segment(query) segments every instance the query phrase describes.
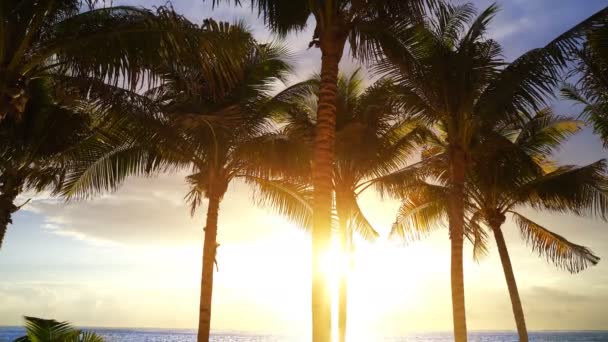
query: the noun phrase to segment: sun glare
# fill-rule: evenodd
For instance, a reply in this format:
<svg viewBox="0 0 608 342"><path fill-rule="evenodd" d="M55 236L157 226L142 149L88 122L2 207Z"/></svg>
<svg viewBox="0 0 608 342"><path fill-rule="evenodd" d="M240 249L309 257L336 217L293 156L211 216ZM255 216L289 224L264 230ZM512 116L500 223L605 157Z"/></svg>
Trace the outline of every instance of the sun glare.
<svg viewBox="0 0 608 342"><path fill-rule="evenodd" d="M348 324L349 340L357 341L364 340L353 337L372 336L375 332L370 322L378 321L390 314L397 307L410 307L416 304L415 294L418 284L411 279L411 274L422 270L411 269L409 273L402 270L397 264L408 259L402 248L383 243L372 243L360 242L350 256L342 252L338 241L333 241L324 258L323 269L329 283L333 308L332 313L334 325L333 334L337 339L338 327L338 305L340 281L341 275L346 274L348 285Z"/></svg>

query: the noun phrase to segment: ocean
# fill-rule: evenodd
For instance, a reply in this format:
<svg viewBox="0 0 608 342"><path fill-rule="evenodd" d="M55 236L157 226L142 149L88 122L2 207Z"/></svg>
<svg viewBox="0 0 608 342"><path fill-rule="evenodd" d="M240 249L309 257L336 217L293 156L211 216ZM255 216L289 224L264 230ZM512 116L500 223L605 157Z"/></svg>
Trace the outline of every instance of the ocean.
<svg viewBox="0 0 608 342"><path fill-rule="evenodd" d="M104 337L109 342L123 341L128 342L189 342L197 340L194 330L144 329L124 329L90 328ZM563 331L557 332L544 331L540 332L530 332L530 342L608 342L608 331ZM236 333L217 333L210 339L214 342L304 342L306 339L295 337L259 335ZM415 334L399 337L376 338L368 342L452 342L451 333L426 333L424 334ZM517 335L513 332L471 332L469 342L517 342ZM11 342L16 338L23 335L24 331L21 327L0 327L0 342Z"/></svg>

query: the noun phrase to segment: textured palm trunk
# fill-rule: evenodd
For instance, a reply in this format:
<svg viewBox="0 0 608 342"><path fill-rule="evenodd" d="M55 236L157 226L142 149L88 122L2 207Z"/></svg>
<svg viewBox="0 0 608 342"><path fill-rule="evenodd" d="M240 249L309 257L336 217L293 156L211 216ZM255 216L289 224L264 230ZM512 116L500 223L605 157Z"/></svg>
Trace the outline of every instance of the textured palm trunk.
<svg viewBox="0 0 608 342"><path fill-rule="evenodd" d="M512 307L520 342L528 342L528 335L525 320L523 309L518 290L512 266L503 233L502 234L501 225L497 224L492 227L501 261L511 301Z"/></svg>
<svg viewBox="0 0 608 342"><path fill-rule="evenodd" d="M463 256L464 222L464 192L465 170L465 155L461 148L454 148L451 153L450 178L450 186L448 202L449 216L449 225L451 244L451 280L453 321L455 342L467 342L467 337L464 283Z"/></svg>
<svg viewBox="0 0 608 342"><path fill-rule="evenodd" d="M339 342L346 342L347 321L348 301L348 270L349 264L345 263L340 275L339 284L338 315L338 338ZM350 246L351 234L348 228L347 218L347 214L339 212L340 230L340 249L344 260L349 260L350 254Z"/></svg>
<svg viewBox="0 0 608 342"><path fill-rule="evenodd" d="M19 208L14 203L16 198L22 190L23 186L23 180L7 172L1 177L0 196L0 250L2 247L4 238L8 229L8 225L12 223L12 216Z"/></svg>
<svg viewBox="0 0 608 342"><path fill-rule="evenodd" d="M336 33L329 32L321 37L321 50L322 54L321 77L317 115L317 121L313 160L312 177L314 191L312 241L312 291L311 295L312 337L312 342L329 342L331 338L331 315L330 294L328 280L323 273L323 255L328 252L331 236L331 217L333 186L334 143L335 134L338 68L345 42L345 37L340 39Z"/></svg>
<svg viewBox="0 0 608 342"><path fill-rule="evenodd" d="M217 242L217 226L220 202L222 195L217 191L211 190L207 212L203 251L202 268L201 288L200 299L199 320L197 342L208 342L210 337L211 320L212 298L214 269L214 265L216 260Z"/></svg>

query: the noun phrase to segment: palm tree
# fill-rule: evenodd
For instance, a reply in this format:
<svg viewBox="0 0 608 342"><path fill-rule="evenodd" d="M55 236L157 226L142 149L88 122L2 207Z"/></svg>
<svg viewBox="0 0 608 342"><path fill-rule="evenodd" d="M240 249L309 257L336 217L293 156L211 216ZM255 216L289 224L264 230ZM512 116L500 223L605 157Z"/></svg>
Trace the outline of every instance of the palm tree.
<svg viewBox="0 0 608 342"><path fill-rule="evenodd" d="M298 0L294 1L274 0L256 0L251 2L252 7L256 7L270 28L282 35L292 31L298 31L305 28L310 17L315 18L315 31L309 46L319 48L321 52L320 88L317 114L312 173L314 197L314 220L312 232L312 332L312 341L325 342L330 341L331 331L331 316L327 283L322 271L322 254L328 249L331 233L332 184L336 119L337 88L339 65L347 41L353 57L364 60L372 58L378 51L378 42L393 34L391 28L403 27L412 21L420 19L423 15L426 5L433 4L435 0L368 0L364 1L344 0ZM222 0L213 0L214 6ZM228 1L240 4L240 0Z"/></svg>
<svg viewBox="0 0 608 342"><path fill-rule="evenodd" d="M373 186L382 186L384 180L403 168L417 146L422 140L424 131L413 122L400 117L400 109L392 97L392 83L379 81L365 89L359 68L352 74L338 78L336 121L336 158L333 174L333 187L335 191L334 209L336 214L340 245L344 257L347 261L353 250L353 232L357 233L367 240L373 240L379 235L366 218L356 200L366 190ZM290 148L282 152L286 156L298 154L311 158L313 149L317 106L319 95L319 78L315 77L287 89L275 97L287 105L279 120L282 125L279 133L293 143L282 145ZM261 179L250 176L249 181L258 187L257 198L259 204L269 207L286 216L302 227L309 229L312 221L312 185L309 177L289 177L280 179ZM339 341L346 341L348 280L346 269L340 275L338 322ZM310 160L303 159L303 167L310 166Z"/></svg>
<svg viewBox="0 0 608 342"><path fill-rule="evenodd" d="M90 127L91 117L72 108L67 107L50 95L53 83L46 79L39 78L30 81L28 95L29 99L24 107L19 120L5 120L0 123L0 248L8 227L12 222L12 215L26 203L18 206L15 202L18 195L27 190L33 190L40 191L44 189L58 190L65 174L65 166L69 159L70 151L83 141L91 132Z"/></svg>
<svg viewBox="0 0 608 342"><path fill-rule="evenodd" d="M460 6L439 5L424 23L411 28L411 33L403 35L399 44L384 45L383 50L386 58L378 64L377 71L395 79L401 89L403 106L406 112L433 126L439 126L446 135L449 183L448 203L449 231L451 242L451 286L455 341L460 342L467 341L462 252L464 238L465 208L464 184L472 155L471 147L476 137L474 132L483 131L482 127L492 128L497 126L497 122L519 120L522 113L534 113L545 105L546 97L552 95L552 90L556 87L559 73L566 63L564 56L581 27L591 24L589 20L562 35L543 48L532 50L508 64L503 61L499 44L485 37L488 26L498 9L496 5L490 6L477 16L474 7L468 3Z"/></svg>
<svg viewBox="0 0 608 342"><path fill-rule="evenodd" d="M608 180L606 176L606 163L602 160L583 167L569 166L558 166L551 160L551 156L567 138L579 130L582 123L554 115L546 108L523 125L508 125L501 127L498 133L477 132L481 135L486 135L476 149L465 187L466 199L465 206L467 214L466 234L474 244L474 258L478 258L487 251L487 233L482 227L483 223L493 232L506 280L520 341L529 341L522 306L502 229L507 215L511 215L520 230L522 237L534 251L559 267L575 273L597 263L600 259L587 248L573 243L521 214L518 210L525 207L556 212L570 212L578 215L589 214L598 215L605 218L608 211ZM445 186L448 180L445 176L447 153L445 144L435 144L433 153L428 154L422 162L414 168L421 172L420 183L403 189L404 201L391 234L407 239L422 237L439 225L445 216L448 206L444 196L450 191Z"/></svg>
<svg viewBox="0 0 608 342"><path fill-rule="evenodd" d="M222 41L214 40L213 34L192 34L198 28L169 9L160 6L155 13L146 9L124 6L119 7L95 8L81 12L82 1L77 0L59 1L46 0L27 3L19 1L3 1L0 7L1 34L0 51L0 137L2 141L0 171L0 247L12 214L21 207L14 203L17 195L25 189L43 189L50 185L57 187L64 171L56 162L67 155L60 153L82 133L83 127L74 127L75 121L84 120L78 125L86 125L90 113L82 114L83 118L77 118L75 113L81 113L85 104L86 109L95 111L98 106L113 106L113 111L119 115L137 95L138 87L144 83L154 85L159 77L156 66L167 61L182 63L185 55L180 52L197 47L200 69L214 84L213 89L218 92L235 81L238 71L238 60L234 58L234 50L219 48L229 45Z"/></svg>
<svg viewBox="0 0 608 342"><path fill-rule="evenodd" d="M25 321L26 335L17 339L13 342L104 342L104 339L100 336L93 332L82 331L73 327L67 322L58 322L54 320L50 320L32 317L24 317Z"/></svg>
<svg viewBox="0 0 608 342"><path fill-rule="evenodd" d="M207 216L205 232L199 320L198 341L209 341L214 266L218 244L216 240L219 206L230 182L241 174L243 169L249 167L246 163L247 154L258 145L269 125L269 112L265 110L264 105L273 82L284 77L289 69L285 61L285 52L278 48L270 46L258 46L251 54L249 63L245 65L245 77L242 84L235 88L223 98L218 100L207 98L207 94L202 93L200 97L180 97L184 90L179 84L170 84L161 90L161 97L173 102L165 106L164 111L174 120L187 119L191 112L195 114L194 120L202 120L187 128L188 135L196 141L197 146L191 156L193 172L188 178L192 188L188 196L192 206L192 214L201 203L203 198L208 198ZM237 122L235 124L229 123L227 127L206 126L217 117Z"/></svg>
<svg viewBox="0 0 608 342"><path fill-rule="evenodd" d="M226 39L235 34L246 39L239 44L248 48L239 64L240 82L219 92L213 91L214 79L208 81L198 62L188 65L164 65L157 68L162 77L160 86L149 89L139 103L149 102L139 109L137 104L131 108L135 118L125 132L124 122L112 126L106 134L113 138L104 140L92 156L88 154L82 164L66 178L65 196L87 196L110 189L114 189L129 175L144 175L176 168L192 170L187 180L192 187L186 198L190 204L193 215L204 199L208 200L202 262L202 274L199 318L198 341L208 341L210 334L214 264L216 259L219 207L231 181L243 175L245 169L250 174L256 174L256 170L263 170L257 164L264 160L272 160L272 149L265 134L270 128L273 104L269 94L277 80L282 80L290 70L287 51L283 48L272 44L267 45L254 43L250 35L242 36L243 27L239 25L234 26L208 20L204 22L203 31L210 30ZM148 115L137 112L159 110Z"/></svg>

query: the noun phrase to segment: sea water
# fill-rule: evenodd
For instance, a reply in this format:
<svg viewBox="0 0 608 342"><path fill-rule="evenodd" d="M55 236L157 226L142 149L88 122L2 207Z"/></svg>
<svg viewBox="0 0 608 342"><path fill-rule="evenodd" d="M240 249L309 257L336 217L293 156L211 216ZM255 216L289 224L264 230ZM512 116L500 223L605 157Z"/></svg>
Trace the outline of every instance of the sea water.
<svg viewBox="0 0 608 342"><path fill-rule="evenodd" d="M124 329L88 328L104 337L107 342L116 342L120 341L131 342L191 342L196 341L196 333L192 330L146 329ZM530 341L538 342L608 342L608 331L561 331L557 332L544 331L540 332L530 332ZM216 342L305 342L305 338L293 336L279 336L238 333L217 333L212 336L211 341ZM425 333L423 334L414 334L398 337L380 337L372 339L368 342L446 342L453 341L451 333ZM516 342L518 338L516 332L470 332L469 337L469 342ZM0 327L0 342L11 342L25 333L22 327Z"/></svg>

